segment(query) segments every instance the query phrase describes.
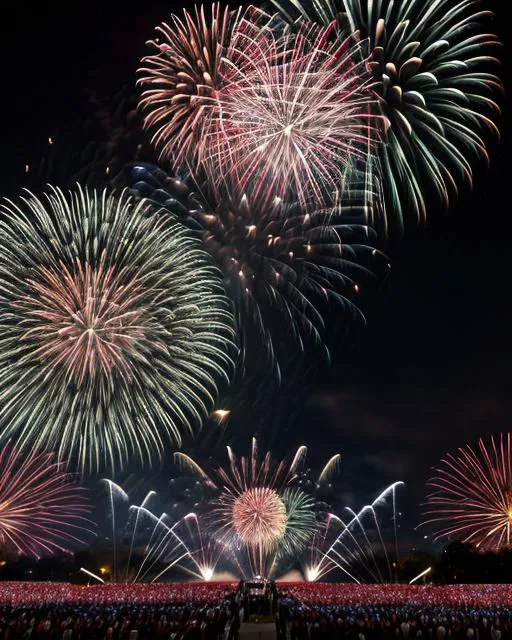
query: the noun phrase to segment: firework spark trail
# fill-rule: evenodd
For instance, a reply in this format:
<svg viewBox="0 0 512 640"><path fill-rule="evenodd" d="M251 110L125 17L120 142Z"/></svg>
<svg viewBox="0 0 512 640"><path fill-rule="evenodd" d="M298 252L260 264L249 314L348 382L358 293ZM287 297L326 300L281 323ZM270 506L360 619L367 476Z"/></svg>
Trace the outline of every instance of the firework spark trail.
<svg viewBox="0 0 512 640"><path fill-rule="evenodd" d="M144 581L155 565L163 561L165 565L163 569L152 578L150 582L156 582L168 571L190 555L190 551L180 538L174 531L180 525L181 519L169 526L165 522L168 517L167 513L163 513L158 517L144 507L140 506L135 508L138 512L143 512L155 523L148 542L145 548L144 557L132 582Z"/></svg>
<svg viewBox="0 0 512 640"><path fill-rule="evenodd" d="M329 43L332 27L324 29L309 25L292 36L278 37L268 30L265 35L239 34L236 46L240 47L240 56L252 61L219 96L220 109L216 118L219 122L213 133L205 132L205 168L210 181L220 190L219 199L227 175L236 187L236 192L248 194L269 203L276 195L285 199L291 195L304 207L312 202L324 206L333 201L333 194L339 190L343 175L355 156L364 156L368 143L368 122L376 120L368 107L374 100L370 79L365 69L364 43L355 44L349 39ZM215 153L209 157L207 152L215 148ZM371 139L377 141L376 132Z"/></svg>
<svg viewBox="0 0 512 640"><path fill-rule="evenodd" d="M4 201L0 208L0 319L3 329L0 339L0 424L3 438L16 434L23 450L38 444L47 449L56 449L62 459L78 458L78 464L85 472L104 466L117 467L132 459L151 463L164 452L166 446L181 441L182 435L196 430L214 407L218 385L228 380L233 368L234 319L217 269L191 233L154 203L144 200L136 202L125 192L117 196L78 187L67 195L54 188L40 200L28 192L16 202Z"/></svg>
<svg viewBox="0 0 512 640"><path fill-rule="evenodd" d="M187 545L190 551L190 557L194 566L188 573L199 579L208 582L214 577L215 571L220 560L228 558L233 559L229 546L217 541L212 537L203 531L199 517L194 513L190 513L182 520L188 527L188 532L193 542ZM240 574L243 575L243 573L240 568Z"/></svg>
<svg viewBox="0 0 512 640"><path fill-rule="evenodd" d="M133 584L139 582L156 582L167 572L174 567L187 571L190 563L197 566L191 547L178 531L192 514L179 519L173 523L165 512L158 516L150 510L149 504L156 496L156 492L152 490L148 492L140 504L133 504L123 511L121 509L129 500L129 496L123 488L110 479L102 480L108 490L108 506L111 523L111 538L112 561L111 582L118 583L119 579L126 584ZM120 536L118 527L122 523L122 537L128 536L129 542L128 549L121 547L119 540ZM84 572L103 582L104 580L84 567ZM136 547L142 547L142 551L137 551Z"/></svg>
<svg viewBox="0 0 512 640"><path fill-rule="evenodd" d="M370 71L379 84L376 89L380 99L379 111L386 119L384 137L386 144L378 146L372 165L374 170L381 174L385 195L386 215L392 231L402 232L406 222L423 222L426 217L429 196L433 195L447 204L462 182L472 183L474 161L489 160L487 145L489 134L499 136L497 122L500 112L496 99L504 90L496 70L500 65L496 55L502 45L498 37L485 31L485 24L493 18L492 12L480 8L480 0L412 0L397 3L392 0L315 0L311 3L303 3L299 0L272 0L292 24L299 15L298 24L305 19L327 24L337 19L340 31L349 30L369 39L371 51Z"/></svg>
<svg viewBox="0 0 512 640"><path fill-rule="evenodd" d="M133 527L128 558L126 565L125 582L127 582L131 565L131 560L133 553L133 549L138 529L138 526L140 518L140 510L134 504L130 508L136 509L136 513L135 522ZM148 503L152 497L156 496L156 492L154 490L150 490L146 495L140 506L141 509L145 508Z"/></svg>
<svg viewBox="0 0 512 640"><path fill-rule="evenodd" d="M0 544L11 543L22 555L30 555L38 558L44 555L68 551L67 545L80 545L83 541L82 536L90 533L91 522L86 518L91 509L83 489L77 486L72 475L64 471L61 463L54 461L54 454L32 452L22 455L10 442L0 452Z"/></svg>
<svg viewBox="0 0 512 640"><path fill-rule="evenodd" d="M427 519L422 524L431 524L438 528L434 539L452 537L473 543L481 549L495 549L511 542L512 503L511 434L500 434L499 442L492 436L489 448L481 438L475 451L469 444L458 450L458 454L448 454L441 462L441 466L435 470L437 474L427 483L431 491L427 497L425 505L425 515Z"/></svg>
<svg viewBox="0 0 512 640"><path fill-rule="evenodd" d="M115 509L114 494L119 497L125 502L129 499L127 494L120 486L109 479L103 479L102 481L107 485L109 493L109 498L110 510L112 525L112 534L113 556L113 569L112 573L113 581L116 582L117 574L117 543L116 526Z"/></svg>
<svg viewBox="0 0 512 640"><path fill-rule="evenodd" d="M346 576L358 583L366 581L381 582L392 581L394 577L387 543L384 538L382 520L377 509L387 505L387 500L391 495L391 503L393 526L393 546L396 555L397 553L397 528L396 489L405 484L397 481L385 489L370 505L366 505L357 513L350 509L346 510L352 515L348 523L333 514L329 514L323 530L320 530L312 541L309 554L310 559L304 570L307 579L311 581L318 580L337 568L341 570ZM384 556L385 569L379 562L377 551ZM341 527L341 533L334 534L333 522ZM394 555L394 562L398 561L398 556ZM370 515L369 522L365 524L368 515Z"/></svg>

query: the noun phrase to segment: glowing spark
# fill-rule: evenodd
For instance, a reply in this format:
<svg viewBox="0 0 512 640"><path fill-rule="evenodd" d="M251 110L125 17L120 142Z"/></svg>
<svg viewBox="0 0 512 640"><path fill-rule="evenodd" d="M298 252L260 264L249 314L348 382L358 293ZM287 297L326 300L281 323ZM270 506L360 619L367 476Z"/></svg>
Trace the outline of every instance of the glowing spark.
<svg viewBox="0 0 512 640"><path fill-rule="evenodd" d="M228 418L231 412L232 411L228 410L219 409L214 411L212 415L215 417L220 424L224 423Z"/></svg>
<svg viewBox="0 0 512 640"><path fill-rule="evenodd" d="M423 571L415 577L408 583L411 584L412 584L423 577L427 575L432 571L432 567L429 567Z"/></svg>
<svg viewBox="0 0 512 640"><path fill-rule="evenodd" d="M105 584L105 580L101 578L101 577L86 569L82 567L80 567L80 572L81 572L95 579L101 583Z"/></svg>

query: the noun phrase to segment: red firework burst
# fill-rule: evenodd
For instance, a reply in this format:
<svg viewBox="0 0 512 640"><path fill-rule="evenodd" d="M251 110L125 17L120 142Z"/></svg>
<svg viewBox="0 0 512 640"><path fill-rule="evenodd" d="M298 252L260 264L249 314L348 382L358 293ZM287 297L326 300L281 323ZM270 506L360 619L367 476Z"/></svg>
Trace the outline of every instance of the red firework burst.
<svg viewBox="0 0 512 640"><path fill-rule="evenodd" d="M49 453L40 454L33 452L26 456L22 456L8 443L0 452L0 545L11 544L23 555L30 555L36 558L59 551L67 551L67 546L82 543L82 538L90 524L86 517L90 509L84 490L75 483L73 475L65 472L59 462L53 461L53 454Z"/></svg>
<svg viewBox="0 0 512 640"><path fill-rule="evenodd" d="M246 544L252 546L270 546L279 540L284 536L286 529L287 516L285 504L274 489L263 487L256 487L244 491L234 499L232 506L232 517L233 527L242 541Z"/></svg>
<svg viewBox="0 0 512 640"><path fill-rule="evenodd" d="M433 491L427 496L426 503L428 519L423 524L433 524L442 527L435 533L435 539L450 537L473 543L482 550L495 549L512 542L512 476L511 453L511 434L501 434L498 442L492 436L489 448L481 438L478 443L478 449L474 450L468 445L458 450L458 455L448 454L441 462L441 466L436 469L436 474L427 484Z"/></svg>

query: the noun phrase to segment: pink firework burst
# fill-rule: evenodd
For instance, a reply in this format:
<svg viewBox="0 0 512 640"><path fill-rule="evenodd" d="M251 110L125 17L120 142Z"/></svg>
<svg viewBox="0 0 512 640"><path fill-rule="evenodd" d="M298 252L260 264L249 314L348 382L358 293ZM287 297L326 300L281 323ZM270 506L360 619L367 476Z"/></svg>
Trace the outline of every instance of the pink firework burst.
<svg viewBox="0 0 512 640"><path fill-rule="evenodd" d="M143 65L139 70L139 84L142 88L141 107L145 114L144 127L152 133L151 141L160 152L160 157L178 165L184 162L197 165L205 151L205 142L211 138L218 125L218 118L221 107L219 95L229 83L234 81L246 64L253 64L252 56L241 56L236 46L238 34L246 32L257 33L259 28L250 19L263 20L265 15L251 7L244 13L221 7L217 2L211 5L211 13L203 7L196 7L193 14L184 11L183 19L172 14L170 24L163 23L156 29L158 37L147 42L155 52L142 60Z"/></svg>
<svg viewBox="0 0 512 640"><path fill-rule="evenodd" d="M259 32L249 31L237 34L236 45L239 57L248 59L241 73L219 96L221 107L215 115L216 126L205 134L207 174L214 185L220 189L228 176L241 194L246 191L265 199L283 197L292 192L302 205L312 201L325 204L339 191L344 174L356 157L363 157L375 135L370 107L375 100L371 80L366 70L365 44L333 38L334 25L324 28L308 25L296 34L279 38L268 29Z"/></svg>
<svg viewBox="0 0 512 640"><path fill-rule="evenodd" d="M279 540L285 535L287 518L286 508L284 503L276 491L267 487L257 487L248 489L235 498L232 505L232 515L233 527L242 541L246 544L252 546L270 546Z"/></svg>
<svg viewBox="0 0 512 640"><path fill-rule="evenodd" d="M83 488L77 486L72 474L66 473L59 462L54 461L54 456L50 453L39 454L33 451L28 455L20 455L9 442L0 452L0 545L10 544L15 547L20 554L33 556L37 558L60 551L66 552L69 546L81 544L90 524L86 516L91 510Z"/></svg>
<svg viewBox="0 0 512 640"><path fill-rule="evenodd" d="M482 550L493 550L512 543L512 478L511 433L500 436L499 441L492 436L489 447L480 439L476 451L468 445L459 449L457 455L449 454L443 459L433 478L427 484L432 491L426 498L426 512L427 520L422 524L431 524L438 527L434 539L453 538L472 543Z"/></svg>
<svg viewBox="0 0 512 640"><path fill-rule="evenodd" d="M115 273L113 267L106 267L104 255L96 268L76 262L76 268L72 271L61 262L58 269L49 267L40 267L37 278L29 279L30 293L14 306L24 311L27 323L32 325L25 338L40 342L36 355L52 367L64 363L67 375L80 385L87 373L92 379L97 375L110 376L114 368L125 378L129 378L130 370L129 358L135 356L146 329L140 321L143 314L141 300L145 294L144 288L132 278L126 278L126 268Z"/></svg>

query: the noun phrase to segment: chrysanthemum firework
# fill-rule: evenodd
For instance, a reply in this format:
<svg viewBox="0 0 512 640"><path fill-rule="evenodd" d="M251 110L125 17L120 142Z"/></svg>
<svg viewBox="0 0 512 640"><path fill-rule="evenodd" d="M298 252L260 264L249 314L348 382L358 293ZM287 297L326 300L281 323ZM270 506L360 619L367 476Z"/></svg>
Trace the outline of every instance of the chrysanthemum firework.
<svg viewBox="0 0 512 640"><path fill-rule="evenodd" d="M481 7L479 0L404 0L398 3L391 0L314 0L310 4L296 0L273 0L292 22L298 14L300 23L305 17L326 24L337 19L341 31L354 31L371 41L372 57L369 67L379 84L380 110L386 119L386 144L379 147L374 169L382 172L383 183L387 191L387 215L394 230L401 230L406 219L421 221L425 219L428 196L435 193L446 202L464 180L472 182L474 160L488 158L487 145L489 132L498 133L496 121L499 111L495 97L502 87L496 72L498 61L495 56L500 44L498 37L485 31L483 24L493 15Z"/></svg>
<svg viewBox="0 0 512 640"><path fill-rule="evenodd" d="M63 469L63 465L56 461L52 453L38 453L34 450L27 454L22 454L11 443L7 443L0 452L0 546L11 545L21 554L36 557L66 551L71 547L81 544L90 532L91 523L86 517L90 512L90 505L84 489L77 485L74 477Z"/></svg>
<svg viewBox="0 0 512 640"><path fill-rule="evenodd" d="M218 383L230 374L233 330L233 317L217 269L187 229L153 203L143 200L136 204L126 192L118 196L78 188L66 195L54 188L40 200L28 192L16 202L4 201L0 209L0 322L3 330L0 339L0 422L4 439L16 433L24 450L39 445L58 452L63 460L75 456L80 467L85 470L104 465L121 465L128 460L155 461L170 443L180 442L182 433L199 426L214 404Z"/></svg>
<svg viewBox="0 0 512 640"><path fill-rule="evenodd" d="M450 538L472 543L482 550L495 550L512 542L512 479L511 434L507 433L497 438L491 437L489 446L480 438L477 450L468 445L459 449L457 454L446 454L427 485L431 492L427 496L425 507L425 525L432 525L435 529L435 539Z"/></svg>
<svg viewBox="0 0 512 640"><path fill-rule="evenodd" d="M252 487L241 492L233 501L231 508L232 525L237 535L245 545L270 547L276 542L282 539L286 530L287 518L287 512L284 502L275 490L267 487Z"/></svg>
<svg viewBox="0 0 512 640"><path fill-rule="evenodd" d="M214 119L216 123L213 133L206 132L205 168L210 182L218 187L229 176L239 194L250 190L255 198L268 201L277 194L283 198L292 198L304 206L312 200L324 207L339 189L343 171L356 155L365 155L368 145L377 135L369 135L373 127L370 105L375 99L365 65L365 44L336 38L329 42L333 29L309 25L292 36L280 36L267 29L264 35L250 33L238 35L239 56L258 61L245 64L243 70L219 97L220 108Z"/></svg>
<svg viewBox="0 0 512 640"><path fill-rule="evenodd" d="M172 15L170 24L162 23L157 29L158 37L148 42L155 53L144 58L139 73L139 84L142 89L140 105L145 115L144 126L150 132L152 142L159 151L160 158L180 166L184 161L195 165L205 152L205 142L216 128L215 118L220 111L219 94L241 71L246 60L241 59L235 45L238 32L243 32L251 23L241 11L221 7L219 3L213 3L210 9L196 7L192 14L184 10L183 18Z"/></svg>
<svg viewBox="0 0 512 640"><path fill-rule="evenodd" d="M307 453L307 448L303 446L298 448L291 462L284 460L274 461L269 451L260 460L256 438L252 440L251 456L238 459L232 449L228 447L229 466L217 467L208 473L186 453L175 453L175 460L190 470L217 493L213 501L214 506L210 514L211 526L217 538L231 541L231 544L240 544L247 550L253 574L268 575L272 571L278 558L295 553L302 549L314 533L316 525L315 500L302 490L298 484L300 468ZM317 483L325 482L337 467L340 457L338 453L330 458L318 477Z"/></svg>

